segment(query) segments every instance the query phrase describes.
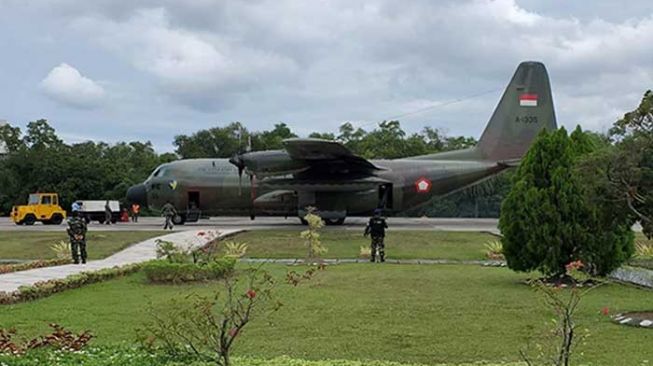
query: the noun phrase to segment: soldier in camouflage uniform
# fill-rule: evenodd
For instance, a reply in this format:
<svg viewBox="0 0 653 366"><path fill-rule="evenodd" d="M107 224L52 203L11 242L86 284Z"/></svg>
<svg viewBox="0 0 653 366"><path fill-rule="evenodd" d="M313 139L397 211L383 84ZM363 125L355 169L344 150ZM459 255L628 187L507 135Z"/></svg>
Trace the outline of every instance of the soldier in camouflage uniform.
<svg viewBox="0 0 653 366"><path fill-rule="evenodd" d="M174 217L177 213L175 207L168 201L162 208L162 216L164 216L165 220L164 230L168 229L173 230L173 221L172 221Z"/></svg>
<svg viewBox="0 0 653 366"><path fill-rule="evenodd" d="M81 263L85 264L87 259L86 242L87 225L85 221L81 216L80 211L75 211L72 216L68 221L68 226L67 230L70 240L72 255L73 260L75 264L79 264L81 259Z"/></svg>
<svg viewBox="0 0 653 366"><path fill-rule="evenodd" d="M364 236L367 237L367 235L371 234L371 256L370 261L375 263L377 250L378 249L380 263L385 261L385 246L384 244L385 230L388 226L385 219L381 215L381 209L374 210L374 215L369 221L367 226L365 230Z"/></svg>

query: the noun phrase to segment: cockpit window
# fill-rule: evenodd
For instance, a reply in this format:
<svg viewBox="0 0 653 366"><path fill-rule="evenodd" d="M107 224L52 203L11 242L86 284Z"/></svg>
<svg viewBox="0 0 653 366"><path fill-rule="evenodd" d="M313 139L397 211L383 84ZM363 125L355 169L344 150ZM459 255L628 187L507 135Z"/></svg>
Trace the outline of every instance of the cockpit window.
<svg viewBox="0 0 653 366"><path fill-rule="evenodd" d="M157 168L154 171L150 176L150 178L154 178L164 176L167 174L167 165L162 165Z"/></svg>

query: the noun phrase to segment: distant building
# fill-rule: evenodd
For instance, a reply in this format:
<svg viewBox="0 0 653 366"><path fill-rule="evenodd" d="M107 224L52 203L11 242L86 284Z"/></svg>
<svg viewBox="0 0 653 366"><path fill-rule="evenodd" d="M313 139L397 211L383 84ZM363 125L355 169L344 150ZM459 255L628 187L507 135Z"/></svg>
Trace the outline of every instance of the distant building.
<svg viewBox="0 0 653 366"><path fill-rule="evenodd" d="M4 141L0 140L0 156L5 155L9 152L8 151L6 145ZM8 122L5 120L1 120L0 118L0 127L7 125L8 125Z"/></svg>

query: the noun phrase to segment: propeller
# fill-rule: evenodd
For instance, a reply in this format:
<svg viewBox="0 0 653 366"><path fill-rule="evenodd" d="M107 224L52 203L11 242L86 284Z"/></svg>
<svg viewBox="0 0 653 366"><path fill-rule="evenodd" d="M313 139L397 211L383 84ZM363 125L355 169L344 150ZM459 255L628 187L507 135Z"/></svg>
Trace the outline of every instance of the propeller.
<svg viewBox="0 0 653 366"><path fill-rule="evenodd" d="M239 191L238 195L241 196L242 194L242 177L245 167L245 163L242 158L242 155L238 153L235 153L229 160L230 163L236 166L238 170L239 182Z"/></svg>
<svg viewBox="0 0 653 366"><path fill-rule="evenodd" d="M248 139L246 147L242 149L241 141L243 133L242 126L238 132L239 146L240 144L239 152L235 153L229 160L230 163L234 165L238 168L239 182L239 191L238 195L242 197L242 177L245 167L246 167L244 159L241 157L246 153L251 152L252 144L251 135L248 135ZM252 176L250 173L250 182Z"/></svg>
<svg viewBox="0 0 653 366"><path fill-rule="evenodd" d="M250 153L252 149L252 142L251 135L248 135L247 144L244 149L241 147L239 152L235 153L229 160L229 162L238 168L239 184L239 188L238 195L242 197L242 177L244 172L247 167L244 155ZM247 173L250 179L250 216L253 220L255 216L254 204L254 200L256 199L256 178L253 172L249 171ZM239 145L242 138L243 132L242 128L238 131Z"/></svg>

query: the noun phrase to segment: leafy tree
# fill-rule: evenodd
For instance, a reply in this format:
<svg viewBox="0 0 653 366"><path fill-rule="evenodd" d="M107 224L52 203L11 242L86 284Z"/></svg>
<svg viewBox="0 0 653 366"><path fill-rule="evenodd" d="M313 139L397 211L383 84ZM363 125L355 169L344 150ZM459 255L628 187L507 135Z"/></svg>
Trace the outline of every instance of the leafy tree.
<svg viewBox="0 0 653 366"><path fill-rule="evenodd" d="M25 147L23 140L21 138L21 130L17 127L13 127L9 125L0 126L0 141L3 142L9 152L14 152L19 150Z"/></svg>
<svg viewBox="0 0 653 366"><path fill-rule="evenodd" d="M319 139L335 141L337 139L336 138L335 134L331 133L326 133L314 132L310 134L309 133L309 138L315 138Z"/></svg>
<svg viewBox="0 0 653 366"><path fill-rule="evenodd" d="M649 238L653 238L653 91L648 90L637 108L633 111L627 113L619 120L615 124L610 132L612 137L617 141L615 148L605 161L610 165L602 167L606 170L604 184L608 190L609 197L625 205L630 211L634 219L641 223L645 233Z"/></svg>
<svg viewBox="0 0 653 366"><path fill-rule="evenodd" d="M175 136L173 144L176 148L176 153L181 157L185 159L200 158L227 158L232 156L236 153L241 152L247 144L250 134L240 122L234 122L224 127L216 127L205 130L201 130L189 136L185 135L181 135Z"/></svg>
<svg viewBox="0 0 653 366"><path fill-rule="evenodd" d="M157 155L151 144L142 142L120 143L111 146L104 143L87 142L70 145L63 143L54 130L45 119L28 123L27 135L23 136L17 128L8 129L4 128L0 133L10 137L10 153L0 161L0 212L8 213L13 204L24 204L28 193L50 191L59 193L62 205L66 207L77 199L124 199L129 186L144 180L157 165L177 158L171 154Z"/></svg>
<svg viewBox="0 0 653 366"><path fill-rule="evenodd" d="M274 124L274 129L270 131L264 131L261 133L254 134L252 140L252 147L256 150L273 150L282 149L283 147L282 141L285 139L297 137L285 123Z"/></svg>
<svg viewBox="0 0 653 366"><path fill-rule="evenodd" d="M580 153L589 148L579 129L570 137L564 128L551 133L544 131L539 135L515 174L512 188L502 205L499 227L504 236L502 240L506 259L510 268L519 271L539 270L550 277L564 274L566 264L590 255L593 249L592 227L587 226L596 222L588 218L593 216L592 208L587 203L581 180L574 173L574 163ZM601 275L612 266L595 263L599 258L590 258L594 261L584 260L585 263L591 263L602 270Z"/></svg>

